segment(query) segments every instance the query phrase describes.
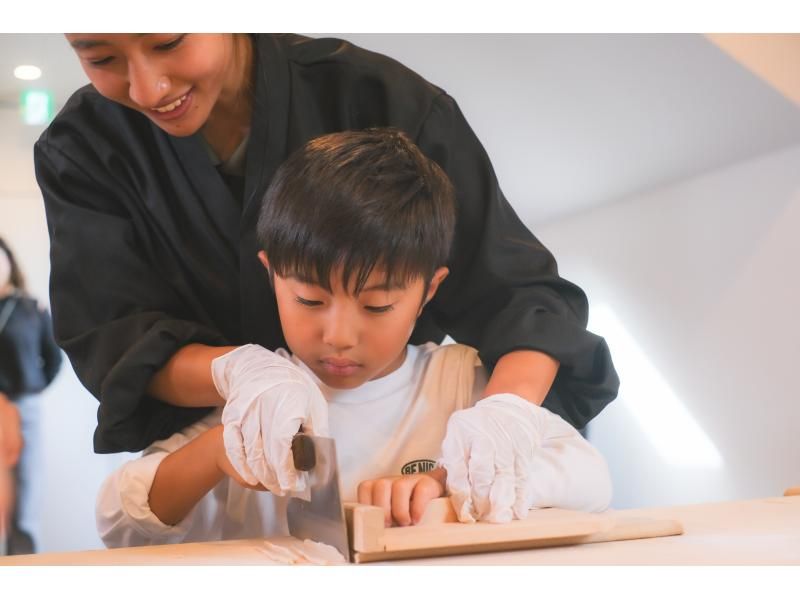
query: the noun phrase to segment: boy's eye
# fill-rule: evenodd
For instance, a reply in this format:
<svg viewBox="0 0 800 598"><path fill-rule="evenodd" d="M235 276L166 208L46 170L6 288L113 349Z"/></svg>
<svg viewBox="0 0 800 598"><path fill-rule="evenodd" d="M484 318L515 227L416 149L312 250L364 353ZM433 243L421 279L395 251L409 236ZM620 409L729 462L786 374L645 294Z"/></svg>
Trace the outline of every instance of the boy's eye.
<svg viewBox="0 0 800 598"><path fill-rule="evenodd" d="M302 305L310 307L314 307L317 306L322 305L322 301L318 301L308 300L301 297L297 296L296 301Z"/></svg>
<svg viewBox="0 0 800 598"><path fill-rule="evenodd" d="M393 305L387 305L383 306L365 306L366 310L373 313L384 313L390 311L394 309Z"/></svg>
<svg viewBox="0 0 800 598"><path fill-rule="evenodd" d="M165 43L155 46L155 49L163 51L170 50L178 46L185 38L186 34L181 34L175 39Z"/></svg>

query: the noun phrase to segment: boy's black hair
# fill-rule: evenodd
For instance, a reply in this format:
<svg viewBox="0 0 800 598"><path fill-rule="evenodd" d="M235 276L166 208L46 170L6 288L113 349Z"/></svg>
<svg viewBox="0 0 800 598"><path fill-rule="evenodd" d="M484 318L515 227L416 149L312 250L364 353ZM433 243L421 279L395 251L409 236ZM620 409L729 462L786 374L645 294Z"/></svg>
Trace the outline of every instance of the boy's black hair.
<svg viewBox="0 0 800 598"><path fill-rule="evenodd" d="M258 239L270 262L270 269L282 277L293 277L331 290L330 277L332 268L342 266L342 283L348 292L359 294L375 266L386 271L388 287L401 287L417 276L422 276L427 287L436 269L447 263L455 225L455 203L453 186L441 168L423 154L405 133L392 127L335 133L315 138L293 153L278 169L265 194L257 228Z"/></svg>

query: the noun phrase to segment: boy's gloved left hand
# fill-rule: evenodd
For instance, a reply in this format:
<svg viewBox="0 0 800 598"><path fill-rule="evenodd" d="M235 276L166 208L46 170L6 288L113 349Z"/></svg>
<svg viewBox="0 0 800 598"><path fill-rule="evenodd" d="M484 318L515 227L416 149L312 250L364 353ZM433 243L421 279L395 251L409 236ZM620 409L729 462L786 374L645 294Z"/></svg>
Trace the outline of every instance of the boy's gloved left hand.
<svg viewBox="0 0 800 598"><path fill-rule="evenodd" d="M439 462L447 471L447 486L459 520L466 523L481 520L498 523L526 517L529 509L528 489L534 455L542 441L544 426L542 408L514 394L496 394L481 400L473 407L455 412L450 416Z"/></svg>

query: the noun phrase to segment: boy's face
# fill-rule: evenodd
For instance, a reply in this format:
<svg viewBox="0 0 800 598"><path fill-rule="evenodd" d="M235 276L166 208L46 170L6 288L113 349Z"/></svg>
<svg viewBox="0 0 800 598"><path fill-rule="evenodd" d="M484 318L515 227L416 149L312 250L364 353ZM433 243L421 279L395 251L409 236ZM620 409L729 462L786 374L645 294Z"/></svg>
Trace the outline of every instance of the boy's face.
<svg viewBox="0 0 800 598"><path fill-rule="evenodd" d="M401 365L405 357L405 348L424 304L432 298L448 271L444 266L436 271L426 296L422 298L425 287L422 277L418 277L402 288L384 288L385 273L374 269L360 294L355 296L348 292L341 283L341 269L333 270L331 277L332 293L318 285L306 283L291 277L283 278L274 274L274 287L282 328L290 351L300 359L328 386L340 389L355 388L370 380L389 374ZM268 267L267 257L261 251L259 256L263 264Z"/></svg>

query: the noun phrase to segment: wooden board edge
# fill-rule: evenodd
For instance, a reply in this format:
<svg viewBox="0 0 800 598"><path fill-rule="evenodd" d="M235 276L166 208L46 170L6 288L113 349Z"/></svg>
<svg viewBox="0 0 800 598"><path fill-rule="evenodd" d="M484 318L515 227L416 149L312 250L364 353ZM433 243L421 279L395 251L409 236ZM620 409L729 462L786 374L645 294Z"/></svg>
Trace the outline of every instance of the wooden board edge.
<svg viewBox="0 0 800 598"><path fill-rule="evenodd" d="M545 547L564 546L584 543L583 540L596 534L569 536L554 538L473 544L441 546L402 550L377 552L371 553L365 552L361 553L355 552L352 560L357 563L376 562L392 560L399 560L484 553L489 552L501 552Z"/></svg>
<svg viewBox="0 0 800 598"><path fill-rule="evenodd" d="M613 524L598 516L588 514L570 521L554 521L516 520L507 524L479 523L447 523L424 526L384 529L381 542L384 551L400 551L442 547L446 546L454 549L460 546L505 544L515 544L553 538L571 538L599 533L611 529Z"/></svg>
<svg viewBox="0 0 800 598"><path fill-rule="evenodd" d="M397 551L370 552L353 552L353 562L362 563L471 554L556 547L662 537L684 534L683 525L677 520L628 517L617 518L613 527L609 530L586 535L556 538L544 538L540 539L455 546L445 546Z"/></svg>

